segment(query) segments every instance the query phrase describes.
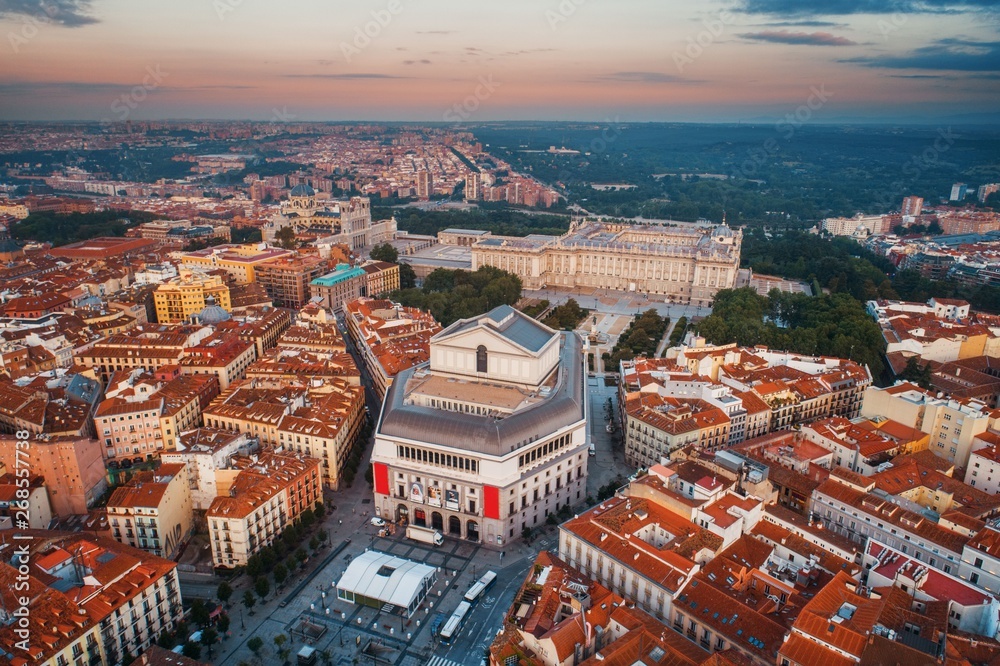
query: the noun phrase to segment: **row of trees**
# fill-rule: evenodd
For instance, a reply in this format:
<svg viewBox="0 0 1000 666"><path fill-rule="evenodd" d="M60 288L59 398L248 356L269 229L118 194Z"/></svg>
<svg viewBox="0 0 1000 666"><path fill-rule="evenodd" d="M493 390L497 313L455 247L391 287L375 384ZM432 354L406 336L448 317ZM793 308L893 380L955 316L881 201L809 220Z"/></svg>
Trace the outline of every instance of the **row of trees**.
<svg viewBox="0 0 1000 666"><path fill-rule="evenodd" d="M375 246L370 252L370 256L373 260L386 262L395 264L399 266L400 276L400 289L414 288L416 284L416 278L414 270L409 264L400 262L398 252L390 243L384 243Z"/></svg>
<svg viewBox="0 0 1000 666"><path fill-rule="evenodd" d="M422 288L402 289L392 294L391 298L404 306L420 308L429 312L444 327L460 319L478 316L500 305L514 305L520 298L522 285L520 277L493 267L483 267L474 272L444 269L436 269L425 279Z"/></svg>
<svg viewBox="0 0 1000 666"><path fill-rule="evenodd" d="M669 319L664 318L651 308L633 320L627 329L622 333L610 354L605 355L605 365L616 369L622 360L631 360L638 356L653 357L669 323Z"/></svg>
<svg viewBox="0 0 1000 666"><path fill-rule="evenodd" d="M33 213L13 226L11 233L16 239L49 242L55 247L100 236L124 236L126 230L132 225L153 221L157 217L151 213L136 211L125 213L121 211L109 210L89 213L58 214L51 212L43 212Z"/></svg>
<svg viewBox="0 0 1000 666"><path fill-rule="evenodd" d="M851 359L867 365L875 377L880 376L884 369L883 358L885 343L878 325L867 313L863 304L849 294L843 293L812 297L804 294L791 294L773 289L767 297L758 295L752 287L720 291L716 296L712 315L698 323L698 332L713 344L726 344L734 342L742 346L765 345L771 348L812 355L825 355Z"/></svg>
<svg viewBox="0 0 1000 666"><path fill-rule="evenodd" d="M553 329L571 331L575 330L588 313L586 309L581 308L575 299L570 298L565 304L553 308L543 321L543 323Z"/></svg>
<svg viewBox="0 0 1000 666"><path fill-rule="evenodd" d="M932 297L966 299L975 309L1000 314L1000 288L987 286L968 287L949 280L930 280L911 270L898 271L892 263L860 246L849 238L826 239L810 234L793 231L769 237L760 229L750 231L745 235L742 251L742 263L756 272L806 281L835 293L846 293L861 301L877 299L899 299L915 301L925 301Z"/></svg>

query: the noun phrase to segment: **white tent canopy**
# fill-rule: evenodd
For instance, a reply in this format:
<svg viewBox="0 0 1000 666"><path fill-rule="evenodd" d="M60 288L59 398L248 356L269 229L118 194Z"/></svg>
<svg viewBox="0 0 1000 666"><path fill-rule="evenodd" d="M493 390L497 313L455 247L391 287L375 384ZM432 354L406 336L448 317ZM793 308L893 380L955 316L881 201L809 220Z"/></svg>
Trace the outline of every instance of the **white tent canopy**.
<svg viewBox="0 0 1000 666"><path fill-rule="evenodd" d="M355 602L357 597L373 600L407 610L408 615L413 612L426 595L436 579L436 569L428 565L414 562L376 551L367 551L352 561L337 584L339 598Z"/></svg>

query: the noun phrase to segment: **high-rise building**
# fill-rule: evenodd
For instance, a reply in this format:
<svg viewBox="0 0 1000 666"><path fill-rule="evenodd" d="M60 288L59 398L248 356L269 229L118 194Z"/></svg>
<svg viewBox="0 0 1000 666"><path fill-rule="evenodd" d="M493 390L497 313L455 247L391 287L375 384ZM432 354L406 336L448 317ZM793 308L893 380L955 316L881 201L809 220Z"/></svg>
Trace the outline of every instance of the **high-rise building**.
<svg viewBox="0 0 1000 666"><path fill-rule="evenodd" d="M479 172L475 172L467 175L465 179L465 200L470 201L479 200L481 197L481 176Z"/></svg>
<svg viewBox="0 0 1000 666"><path fill-rule="evenodd" d="M963 201L967 194L968 186L964 183L955 183L952 187L949 199L949 201Z"/></svg>
<svg viewBox="0 0 1000 666"><path fill-rule="evenodd" d="M986 199L992 194L1000 191L1000 183L991 183L989 184L984 184L979 187L977 191L977 198L980 203L985 203Z"/></svg>
<svg viewBox="0 0 1000 666"><path fill-rule="evenodd" d="M431 173L425 169L421 171L417 172L417 196L419 199L428 200L433 193L433 181Z"/></svg>
<svg viewBox="0 0 1000 666"><path fill-rule="evenodd" d="M430 339L430 362L399 372L386 394L372 454L376 511L383 518L438 530L446 536L499 548L520 537L523 529L536 527L561 508L580 503L585 498L588 461L586 427L587 400L581 340L573 333L558 333L510 307L501 306L479 317L460 320Z"/></svg>
<svg viewBox="0 0 1000 666"><path fill-rule="evenodd" d="M912 195L904 198L902 203L901 214L905 216L919 216L922 211L922 207L924 202L922 197L912 196Z"/></svg>

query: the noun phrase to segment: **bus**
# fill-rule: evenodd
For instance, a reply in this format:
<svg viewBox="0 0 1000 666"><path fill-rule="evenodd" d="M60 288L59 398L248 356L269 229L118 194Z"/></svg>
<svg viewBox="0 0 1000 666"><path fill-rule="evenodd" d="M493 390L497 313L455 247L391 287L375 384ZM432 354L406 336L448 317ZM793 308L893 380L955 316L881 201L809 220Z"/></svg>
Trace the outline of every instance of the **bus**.
<svg viewBox="0 0 1000 666"><path fill-rule="evenodd" d="M439 635L441 643L448 646L459 630L467 614L471 608L471 604L464 601L459 604L455 611L445 624Z"/></svg>
<svg viewBox="0 0 1000 666"><path fill-rule="evenodd" d="M487 571L478 581L471 586L463 598L470 603L475 603L479 598L495 581L497 577L496 573L492 571Z"/></svg>

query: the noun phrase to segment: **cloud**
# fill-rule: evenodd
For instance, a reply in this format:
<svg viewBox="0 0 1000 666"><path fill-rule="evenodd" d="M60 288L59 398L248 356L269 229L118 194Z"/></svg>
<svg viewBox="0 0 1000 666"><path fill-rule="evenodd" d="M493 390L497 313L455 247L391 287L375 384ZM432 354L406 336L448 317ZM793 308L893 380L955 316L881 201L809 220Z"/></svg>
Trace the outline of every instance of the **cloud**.
<svg viewBox="0 0 1000 666"><path fill-rule="evenodd" d="M815 20L797 20L795 21L783 21L771 22L764 24L767 27L842 27L846 24L829 21Z"/></svg>
<svg viewBox="0 0 1000 666"><path fill-rule="evenodd" d="M95 94L113 96L132 93L136 84L109 82L50 81L8 80L0 82L0 95L26 94L35 95ZM216 85L190 86L159 86L147 88L147 94L160 94L168 92L186 92L212 90L236 90L257 89L259 86L247 85L233 85L220 84Z"/></svg>
<svg viewBox="0 0 1000 666"><path fill-rule="evenodd" d="M679 83L683 84L702 83L703 81L694 80L674 75L657 72L637 71L625 71L621 72L617 72L596 78L602 81L612 81L634 83Z"/></svg>
<svg viewBox="0 0 1000 666"><path fill-rule="evenodd" d="M550 52L554 52L557 50L553 48L535 48L533 49L525 49L514 51L510 51L504 52L499 55L503 56L516 56L539 53Z"/></svg>
<svg viewBox="0 0 1000 666"><path fill-rule="evenodd" d="M763 31L755 33L746 33L740 36L746 39L765 42L795 45L828 46L844 46L857 45L857 42L825 32L808 33L804 32L792 32L784 30L776 31Z"/></svg>
<svg viewBox="0 0 1000 666"><path fill-rule="evenodd" d="M983 42L966 40L955 38L946 38L903 55L868 57L847 59L842 62L858 63L871 68L902 69L914 69L938 71L983 72L1000 72L1000 42Z"/></svg>
<svg viewBox="0 0 1000 666"><path fill-rule="evenodd" d="M69 27L78 27L98 22L99 20L88 14L91 8L91 0L0 0L0 18L16 16L28 17L43 22L49 22Z"/></svg>
<svg viewBox="0 0 1000 666"><path fill-rule="evenodd" d="M405 65L417 65L415 64L424 65L428 65L433 63L428 59L422 59L418 60L404 60L403 63Z"/></svg>
<svg viewBox="0 0 1000 666"><path fill-rule="evenodd" d="M340 74L286 74L282 76L285 78L303 78L324 79L345 80L368 79L404 79L409 77L391 75L375 73L344 73Z"/></svg>
<svg viewBox="0 0 1000 666"><path fill-rule="evenodd" d="M737 10L750 14L768 14L787 17L806 16L832 16L857 14L928 13L960 13L986 11L995 9L997 4L996 0L826 0L822 2L805 2L801 0L737 0Z"/></svg>

